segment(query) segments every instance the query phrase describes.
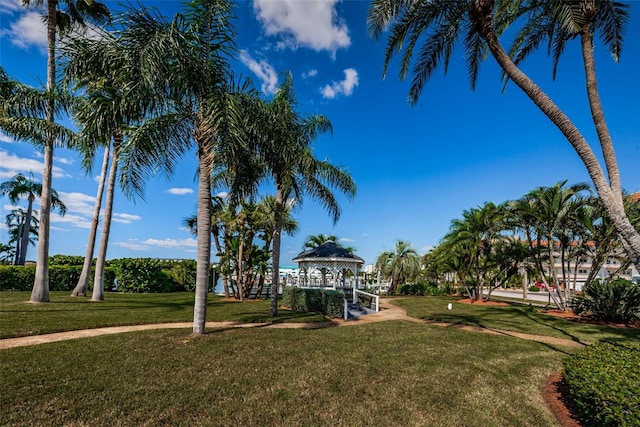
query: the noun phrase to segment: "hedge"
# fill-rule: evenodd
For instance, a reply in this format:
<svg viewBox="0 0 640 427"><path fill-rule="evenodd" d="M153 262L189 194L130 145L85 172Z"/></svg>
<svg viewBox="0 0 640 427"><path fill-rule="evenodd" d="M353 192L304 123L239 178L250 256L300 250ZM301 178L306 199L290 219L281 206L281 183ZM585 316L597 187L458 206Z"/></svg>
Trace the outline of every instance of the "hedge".
<svg viewBox="0 0 640 427"><path fill-rule="evenodd" d="M0 266L0 291L31 291L34 284L36 265L27 265L25 266ZM82 270L82 266L72 265L49 265L49 289L52 291L67 291L71 292L77 284ZM107 267L105 270L104 285L105 289L112 290L115 278L115 271ZM90 274L90 288L93 283L93 274Z"/></svg>
<svg viewBox="0 0 640 427"><path fill-rule="evenodd" d="M604 340L581 350L564 361L564 380L567 387L570 401L576 415L585 426L640 426L640 343L636 342L609 340Z"/></svg>
<svg viewBox="0 0 640 427"><path fill-rule="evenodd" d="M195 291L196 275L196 260L190 260L171 261L145 258L127 258L107 261L104 279L104 290L109 291L133 292L140 293L186 291ZM82 257L59 255L50 256L49 275L49 290L54 291L72 291L78 282L82 269ZM35 265L17 266L0 265L0 291L30 291L33 286L35 275ZM89 288L93 287L93 268L89 282Z"/></svg>
<svg viewBox="0 0 640 427"><path fill-rule="evenodd" d="M342 318L344 315L344 300L345 296L343 292L330 290L308 289L289 286L285 286L283 290L283 305L295 311L304 312L319 312L333 318Z"/></svg>

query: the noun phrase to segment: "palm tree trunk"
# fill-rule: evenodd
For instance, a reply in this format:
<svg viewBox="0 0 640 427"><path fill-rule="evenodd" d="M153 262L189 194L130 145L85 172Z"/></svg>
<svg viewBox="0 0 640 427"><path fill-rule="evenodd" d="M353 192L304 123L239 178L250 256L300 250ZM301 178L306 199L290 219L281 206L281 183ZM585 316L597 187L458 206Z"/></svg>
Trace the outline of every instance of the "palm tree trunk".
<svg viewBox="0 0 640 427"><path fill-rule="evenodd" d="M282 186L278 183L277 188L275 207L274 212L275 222L275 226L272 240L273 244L272 265L272 279L270 305L270 316L273 317L277 315L277 304L279 280L279 270L281 241L281 233L283 225L283 217L285 198L282 190Z"/></svg>
<svg viewBox="0 0 640 427"><path fill-rule="evenodd" d="M581 34L581 42L582 52L586 81L586 88L592 117L601 146L609 180L609 184L614 196L618 199L618 203L623 204L622 197L619 169L613 144L607 124L605 120L604 113L599 95L596 76L593 45L593 38L591 30L591 25L588 23L584 25Z"/></svg>
<svg viewBox="0 0 640 427"><path fill-rule="evenodd" d="M104 301L104 273L112 215L115 188L115 184L117 173L119 150L123 135L119 135L114 135L113 150L113 157L108 179L103 224L96 262L94 277L94 283L92 297L92 301Z"/></svg>
<svg viewBox="0 0 640 427"><path fill-rule="evenodd" d="M197 229L197 261L196 284L194 308L193 334L204 334L205 330L207 305L209 274L209 270L211 251L211 180L210 176L212 159L208 145L198 142L199 175L198 196Z"/></svg>
<svg viewBox="0 0 640 427"><path fill-rule="evenodd" d="M105 148L103 161L94 208L91 227L88 240L82 271L78 282L71 295L74 296L85 296L88 288L89 278L92 263L96 237L102 200L109 162L110 146L108 144Z"/></svg>
<svg viewBox="0 0 640 427"><path fill-rule="evenodd" d="M21 239L19 255L17 265L24 265L26 261L27 251L29 243L29 237L31 230L31 224L33 208L33 201L35 200L35 196L33 194L29 194L28 201L28 206L27 211L25 217L25 221L20 234L20 239Z"/></svg>
<svg viewBox="0 0 640 427"><path fill-rule="evenodd" d="M53 152L54 137L49 131L47 133L44 149L44 163L41 199L40 227L38 240L37 261L33 288L30 298L30 302L49 302L49 266L48 261L49 249L51 196L52 180ZM52 91L55 87L55 77L56 73L55 60L55 50L57 19L57 0L48 0L47 31L48 54L47 63L47 90ZM51 96L47 102L46 121L54 123L54 100ZM27 223L26 229L31 226Z"/></svg>
<svg viewBox="0 0 640 427"><path fill-rule="evenodd" d="M623 206L609 185L599 162L592 149L576 127L570 120L544 92L525 74L516 66L500 44L492 27L489 15L483 23L482 34L493 56L504 71L509 77L557 127L573 147L585 166L608 215L622 238L627 244L629 257L636 265L640 265L640 234L629 221Z"/></svg>
<svg viewBox="0 0 640 427"><path fill-rule="evenodd" d="M21 252L21 239L16 237L16 241L15 245L16 245L13 265L18 265L19 261L19 256ZM24 228L24 224L20 224L19 226L18 224L18 236L21 236Z"/></svg>

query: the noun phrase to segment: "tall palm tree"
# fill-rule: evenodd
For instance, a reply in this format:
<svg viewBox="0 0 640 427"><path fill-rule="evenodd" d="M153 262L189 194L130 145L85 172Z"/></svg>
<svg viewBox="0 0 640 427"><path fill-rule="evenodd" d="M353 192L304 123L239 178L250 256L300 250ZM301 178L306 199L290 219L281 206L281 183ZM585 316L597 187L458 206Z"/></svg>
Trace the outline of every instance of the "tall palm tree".
<svg viewBox="0 0 640 427"><path fill-rule="evenodd" d="M438 0L415 2L403 0L374 0L369 8L368 23L370 35L377 39L389 28L384 67L384 74L392 57L398 52L401 56L400 76L403 80L409 73L415 49L421 43L413 69L413 79L409 95L410 104L416 103L424 86L434 71L441 65L446 70L458 39L463 39L472 90L475 88L480 62L490 53L508 78L520 88L563 134L583 162L613 223L627 245L629 255L636 264L640 262L640 232L633 227L626 215L620 193L618 172L612 145L603 126L604 117L598 109L597 90L595 83L595 69L590 61L593 57L591 36L596 29L602 30L607 45L617 55L622 41L621 30L626 19L624 9L619 3L596 0L581 0L577 2L554 0L548 2L540 0ZM579 130L549 96L517 66L500 43L499 38L503 31L515 22L519 23L529 18L530 27L535 28L539 17L552 20L553 24L544 27L553 29L550 39L560 46L559 53L571 32L570 27L579 22L586 70L589 98L607 164L608 180L593 150ZM565 19L568 14L553 12L575 3L586 10L580 14L571 14L571 19ZM525 44L531 50L536 43ZM607 40L608 35L613 35L613 40Z"/></svg>
<svg viewBox="0 0 640 427"><path fill-rule="evenodd" d="M341 215L340 207L330 187L334 187L350 198L355 196L356 186L351 176L342 168L334 166L328 161L321 161L315 157L310 145L320 132L331 131L331 122L323 115L301 116L295 109L296 102L291 75L289 73L271 101L266 104L264 113L261 117L258 126L260 135L257 149L276 188L275 203L275 226L273 235L272 282L274 289L271 294L270 316L277 316L277 292L279 280L279 272L281 237L285 207L290 199L295 200L297 205L301 205L304 195L308 196L320 203L329 212L335 224Z"/></svg>
<svg viewBox="0 0 640 427"><path fill-rule="evenodd" d="M141 77L139 66L134 59L137 55L136 47L126 46L111 33L103 32L102 37L98 39L75 37L65 43L63 49L65 55L64 70L65 81L86 92L86 96L76 103L73 116L80 128L85 165L90 168L95 151L100 147L105 147L103 166L94 212L93 226L85 256L82 275L72 294L84 295L87 289L101 199L110 151L112 151L112 160L108 175L104 218L96 263L92 301L100 301L104 300L104 271L112 218L114 196L120 152L125 140L137 127L141 126L147 113L152 109L154 100L152 91L144 84L131 84Z"/></svg>
<svg viewBox="0 0 640 427"><path fill-rule="evenodd" d="M420 257L410 243L401 240L397 240L394 251L389 251L381 253L378 257L376 263L376 267L383 277L391 278L391 284L388 291L388 295L394 295L398 285L404 283L417 275L420 269Z"/></svg>
<svg viewBox="0 0 640 427"><path fill-rule="evenodd" d="M139 81L156 89L158 113L133 132L122 148L120 184L129 194L141 192L147 177L162 167L169 175L179 158L192 147L196 149L198 161L197 266L193 334L203 334L205 326L211 251L211 175L218 157L233 151L228 146L244 144L241 126L247 122L235 93L247 88L230 83L229 55L233 52L234 31L231 26L232 4L226 0L207 1L195 0L185 5L185 13L178 15L170 22L146 9L128 10L122 19L127 25L117 34L124 44L135 46L140 54L134 60L143 71ZM227 159L240 162L230 154Z"/></svg>
<svg viewBox="0 0 640 427"><path fill-rule="evenodd" d="M47 37L47 73L46 86L48 92L54 92L56 85L56 36L59 31L63 34L80 25L85 25L85 19L95 22L107 22L110 18L109 11L105 5L94 0L21 0L25 6L42 6L46 1L47 9L46 15ZM38 242L38 254L34 284L30 300L34 302L49 302L49 296L48 257L49 247L51 196L54 139L56 134L50 132L45 132L44 151L44 163L41 200L41 230ZM49 97L45 110L46 121L52 126L55 122L55 106L53 97ZM59 7L66 6L65 10Z"/></svg>
<svg viewBox="0 0 640 427"><path fill-rule="evenodd" d="M30 245L35 244L38 234L39 221L34 211L30 218L30 226L27 228L27 213L23 208L18 208L10 211L6 216L5 223L8 228L8 232L10 237L9 245L13 244L15 247L13 251L14 256L13 265L19 265L19 259L22 252L21 246L25 244L23 237L25 230L28 234L26 244Z"/></svg>
<svg viewBox="0 0 640 427"><path fill-rule="evenodd" d="M21 197L27 197L28 205L25 216L24 224L31 224L33 208L33 203L38 196L42 193L42 185L35 181L28 179L24 175L19 173L10 180L0 184L0 194L8 196L10 202L14 204L18 202ZM25 265L27 250L29 239L29 231L28 227L24 227L19 237L20 241L20 249L17 260L17 265ZM66 207L59 197L57 192L51 188L51 205L59 211L62 216L66 213Z"/></svg>

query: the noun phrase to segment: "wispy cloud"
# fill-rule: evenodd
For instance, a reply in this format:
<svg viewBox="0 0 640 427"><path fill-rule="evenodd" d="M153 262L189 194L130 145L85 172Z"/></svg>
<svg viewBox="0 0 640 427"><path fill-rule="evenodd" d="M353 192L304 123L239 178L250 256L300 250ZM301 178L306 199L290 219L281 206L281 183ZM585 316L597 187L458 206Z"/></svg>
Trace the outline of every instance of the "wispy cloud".
<svg viewBox="0 0 640 427"><path fill-rule="evenodd" d="M7 143L14 143L15 141L10 137L0 132L0 142Z"/></svg>
<svg viewBox="0 0 640 427"><path fill-rule="evenodd" d="M261 89L264 93L269 95L274 94L277 87L278 78L276 70L266 59L262 59L259 61L255 60L246 50L240 50L240 61L246 66L259 78L262 83Z"/></svg>
<svg viewBox="0 0 640 427"><path fill-rule="evenodd" d="M310 78L315 76L318 74L318 70L316 69L310 69L309 71L302 73L301 77L304 79Z"/></svg>
<svg viewBox="0 0 640 427"><path fill-rule="evenodd" d="M142 219L140 216L131 214L121 213L113 213L112 217L112 221L121 223L125 224L129 224L133 222L133 221L137 221Z"/></svg>
<svg viewBox="0 0 640 427"><path fill-rule="evenodd" d="M21 158L14 154L0 149L0 178L6 178L11 177L19 173L27 174L32 173L35 175L41 175L43 168L43 163L34 159ZM63 169L54 165L53 168L53 177L59 178L64 177L69 177L69 175L65 173Z"/></svg>
<svg viewBox="0 0 640 427"><path fill-rule="evenodd" d="M40 13L35 11L28 11L20 16L17 21L12 22L8 27L0 32L0 36L8 38L12 44L20 48L25 49L32 47L36 47L46 53L47 42L46 29ZM3 5L7 3L6 0Z"/></svg>
<svg viewBox="0 0 640 427"><path fill-rule="evenodd" d="M333 57L338 49L347 48L351 43L348 27L343 19L339 18L336 9L337 0L318 0L314 1L284 0L279 1L267 0L254 0L254 11L258 19L262 24L266 35L282 37L280 45L291 49L296 49L301 46L318 51L328 51Z"/></svg>
<svg viewBox="0 0 640 427"><path fill-rule="evenodd" d="M176 249L189 250L197 247L197 242L195 238L177 239L168 238L164 239L154 239L150 238L142 241L137 239L131 239L121 242L114 242L115 245L137 251L145 251L158 248L158 247L170 249Z"/></svg>
<svg viewBox="0 0 640 427"><path fill-rule="evenodd" d="M357 71L352 68L344 69L345 79L337 82L335 81L331 84L326 86L321 90L323 97L328 99L332 99L340 95L351 96L354 88L359 84L358 75Z"/></svg>
<svg viewBox="0 0 640 427"><path fill-rule="evenodd" d="M24 11L24 7L20 4L18 0L0 0L0 13L12 13L20 11Z"/></svg>
<svg viewBox="0 0 640 427"><path fill-rule="evenodd" d="M167 190L168 193L174 195L186 195L191 194L195 191L193 189L187 188L169 188L171 189Z"/></svg>

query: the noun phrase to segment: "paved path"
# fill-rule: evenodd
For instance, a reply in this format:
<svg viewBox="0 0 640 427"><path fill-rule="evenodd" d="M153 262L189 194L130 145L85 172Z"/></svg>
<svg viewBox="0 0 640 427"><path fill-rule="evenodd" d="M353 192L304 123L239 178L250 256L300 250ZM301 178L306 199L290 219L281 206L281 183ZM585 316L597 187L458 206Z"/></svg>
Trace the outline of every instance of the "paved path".
<svg viewBox="0 0 640 427"><path fill-rule="evenodd" d="M228 322L207 322L205 327L210 329L231 328L252 328L285 329L293 328L300 329L316 329L334 326L354 326L390 320L402 320L481 333L509 336L554 345L573 347L582 347L587 344L571 340L486 328L468 325L461 325L429 321L407 316L405 310L391 303L391 299L380 299L380 306L381 310L377 313L361 317L357 319L346 321L339 319L326 322L304 323L250 323ZM0 340L0 349L28 346L80 338L84 338L128 332L158 329L185 329L194 327L192 322L182 322L180 323L167 323L121 326L80 330L6 339Z"/></svg>

